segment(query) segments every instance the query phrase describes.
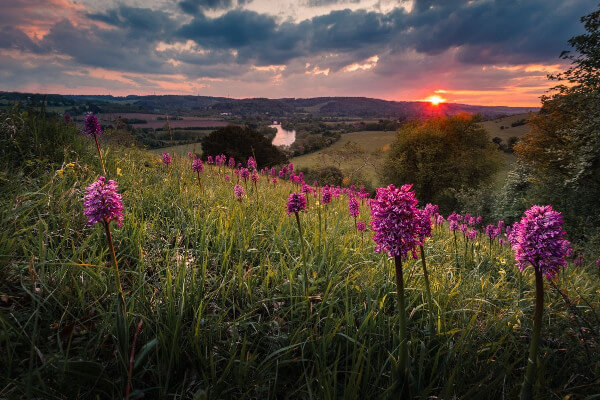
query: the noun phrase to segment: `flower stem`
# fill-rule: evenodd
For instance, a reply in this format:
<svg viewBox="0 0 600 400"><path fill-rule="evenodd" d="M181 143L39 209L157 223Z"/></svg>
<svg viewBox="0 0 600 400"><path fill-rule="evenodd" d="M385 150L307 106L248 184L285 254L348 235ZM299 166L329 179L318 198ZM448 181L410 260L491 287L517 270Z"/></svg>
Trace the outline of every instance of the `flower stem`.
<svg viewBox="0 0 600 400"><path fill-rule="evenodd" d="M111 251L113 263L114 264L117 283L118 290L121 298L122 305L123 309L125 305L125 300L124 293L122 287L120 278L120 274L117 261L116 254L110 229L108 220L104 219L104 225L107 237Z"/></svg>
<svg viewBox="0 0 600 400"><path fill-rule="evenodd" d="M405 308L404 292L403 273L401 256L395 256L395 266L397 290L398 310L399 316L400 352L398 360L399 371L401 377L404 382L402 382L403 386L407 385L407 379L408 374L407 367L408 352L407 341Z"/></svg>
<svg viewBox="0 0 600 400"><path fill-rule="evenodd" d="M434 306L431 295L429 278L426 263L424 247L421 244L420 248L422 265L423 269L425 284L427 300L429 307L429 315L430 323L431 327L430 327L432 334L434 331L434 324L433 320Z"/></svg>
<svg viewBox="0 0 600 400"><path fill-rule="evenodd" d="M94 134L95 144L96 144L100 159L104 174L105 177L106 175L106 171L105 166L101 152L98 140L96 134Z"/></svg>
<svg viewBox="0 0 600 400"><path fill-rule="evenodd" d="M308 291L307 287L308 281L307 267L306 265L305 254L303 238L300 220L298 212L295 212L295 215L298 228L301 246L301 250L302 254L301 253L303 264L304 281L305 291L308 296Z"/></svg>
<svg viewBox="0 0 600 400"><path fill-rule="evenodd" d="M521 393L521 400L529 400L533 398L533 386L535 381L537 362L537 356L541 334L541 328L543 311L544 289L542 274L541 270L535 269L536 294L535 310L533 320L533 333L530 345L526 371L523 386Z"/></svg>

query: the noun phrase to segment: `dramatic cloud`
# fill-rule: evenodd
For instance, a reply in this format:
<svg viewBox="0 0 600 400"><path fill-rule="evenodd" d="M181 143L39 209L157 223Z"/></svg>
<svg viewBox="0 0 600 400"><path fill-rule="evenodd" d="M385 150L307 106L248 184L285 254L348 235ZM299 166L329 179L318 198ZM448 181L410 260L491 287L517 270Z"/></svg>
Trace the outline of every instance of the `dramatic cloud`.
<svg viewBox="0 0 600 400"><path fill-rule="evenodd" d="M126 93L128 84L131 92L194 93L200 92L208 95L267 96L359 95L392 99L418 99L438 90L451 101L526 104L535 105L548 86L546 74L561 68L558 56L567 46L567 39L583 31L578 18L597 8L596 0L448 0L444 1L424 0L401 1L375 0L281 0L275 9L271 0L183 0L176 3L160 0L146 2L113 0L103 4L90 0L15 0L8 3L0 14L0 89L19 90L40 83L40 89L48 81L60 92L60 87Z"/></svg>

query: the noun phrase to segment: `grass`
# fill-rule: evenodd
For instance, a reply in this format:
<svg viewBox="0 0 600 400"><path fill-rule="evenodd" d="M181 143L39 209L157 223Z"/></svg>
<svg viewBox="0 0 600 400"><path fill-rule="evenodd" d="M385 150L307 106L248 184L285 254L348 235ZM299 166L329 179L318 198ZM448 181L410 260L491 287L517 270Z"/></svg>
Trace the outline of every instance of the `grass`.
<svg viewBox="0 0 600 400"><path fill-rule="evenodd" d="M187 152L194 152L200 155L202 154L202 147L200 143L192 143L188 144L178 145L160 148L150 150L152 153L159 154L166 152L183 156L187 156Z"/></svg>
<svg viewBox="0 0 600 400"><path fill-rule="evenodd" d="M325 149L293 158L292 161L295 165L301 168L306 167L326 166L331 164L331 159L326 155L326 151L339 150L348 142L354 142L360 146L369 153L383 149L384 151L390 148L386 147L393 142L396 136L396 132L372 131L362 131L343 134L340 139L331 146ZM377 176L375 168L368 166L363 169L367 178L371 181L373 185L376 185ZM359 167L362 163L357 160L349 166Z"/></svg>
<svg viewBox="0 0 600 400"><path fill-rule="evenodd" d="M128 383L129 355L134 353L131 382L134 398L304 398L327 399L397 398L398 312L396 308L393 260L374 252L369 232L363 237L355 232L344 195L320 211L325 224L320 228L316 201L310 197L308 212L300 215L304 240L304 260L294 217L284 213L287 194L298 189L286 181L274 186L261 177L256 191L248 184L243 202L233 199L233 182L224 182L225 171L206 165L200 190L187 158L179 157L167 170L151 152L114 147L104 149L108 175L118 181L126 207L123 227L112 226L126 297L126 314L119 312L108 247L101 226L86 227L82 203L83 189L97 178L100 163L94 153L65 151L65 163L74 162L61 175L52 170L25 178L15 170L10 179L1 181L4 195L0 200L0 398L121 398ZM465 253L462 238L458 242L458 265L456 269L454 239L443 225L426 244L434 308L428 311L419 261L408 259L404 267L412 394L416 398L516 398L520 389L531 328L534 291L533 275L530 270L521 275L514 266L509 247L489 246L482 236ZM569 266L555 283L568 300L548 284L538 379L539 399L595 398L600 374L597 311L600 307L600 283L592 264L580 267ZM429 311L435 311L438 334L429 331ZM368 207L361 203L360 220L369 217ZM141 320L135 349L131 343Z"/></svg>

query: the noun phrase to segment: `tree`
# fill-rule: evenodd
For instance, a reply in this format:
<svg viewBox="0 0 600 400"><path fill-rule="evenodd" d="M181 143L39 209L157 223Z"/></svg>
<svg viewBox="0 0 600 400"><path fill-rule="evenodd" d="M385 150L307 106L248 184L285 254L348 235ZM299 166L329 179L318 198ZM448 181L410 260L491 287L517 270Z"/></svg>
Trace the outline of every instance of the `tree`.
<svg viewBox="0 0 600 400"><path fill-rule="evenodd" d="M587 33L569 39L569 44L576 49L575 53L568 51L561 53L561 58L570 60L572 64L566 71L548 78L569 84L558 84L551 95L542 97L542 107L540 113L529 120L530 130L513 149L521 162L529 168L530 174L525 178L533 183L528 195L531 202L550 203L563 212L572 239L583 238L588 234L594 234L600 225L600 210L597 205L600 197L600 9L581 18Z"/></svg>
<svg viewBox="0 0 600 400"><path fill-rule="evenodd" d="M287 160L284 154L260 133L247 127L230 125L214 131L203 140L202 144L203 154L207 155L215 155L224 154L236 160L245 164L250 156L254 157L260 167L270 167L274 165L285 163Z"/></svg>
<svg viewBox="0 0 600 400"><path fill-rule="evenodd" d="M497 171L501 163L501 158L496 146L490 142L487 132L469 115L462 114L450 117L438 117L421 122L415 121L405 124L398 132L397 137L390 149L383 164L382 178L384 182L399 185L412 182L420 200L424 203L430 202L437 203L444 212L453 210L457 205L454 193L459 190L477 187L491 178Z"/></svg>

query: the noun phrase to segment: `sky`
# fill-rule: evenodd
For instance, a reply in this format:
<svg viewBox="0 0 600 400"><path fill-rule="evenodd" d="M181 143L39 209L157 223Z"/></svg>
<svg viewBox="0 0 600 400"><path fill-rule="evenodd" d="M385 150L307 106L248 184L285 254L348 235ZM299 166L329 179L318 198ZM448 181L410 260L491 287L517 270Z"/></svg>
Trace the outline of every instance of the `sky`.
<svg viewBox="0 0 600 400"><path fill-rule="evenodd" d="M565 69L566 65L558 56L569 48L568 39L584 32L579 18L597 9L599 0L196 0L0 0L0 90L11 91L69 94L185 94L241 98L252 97L270 97L362 96L392 100L421 100L436 96L449 102L485 105L538 106L540 97L553 85L546 76Z"/></svg>

